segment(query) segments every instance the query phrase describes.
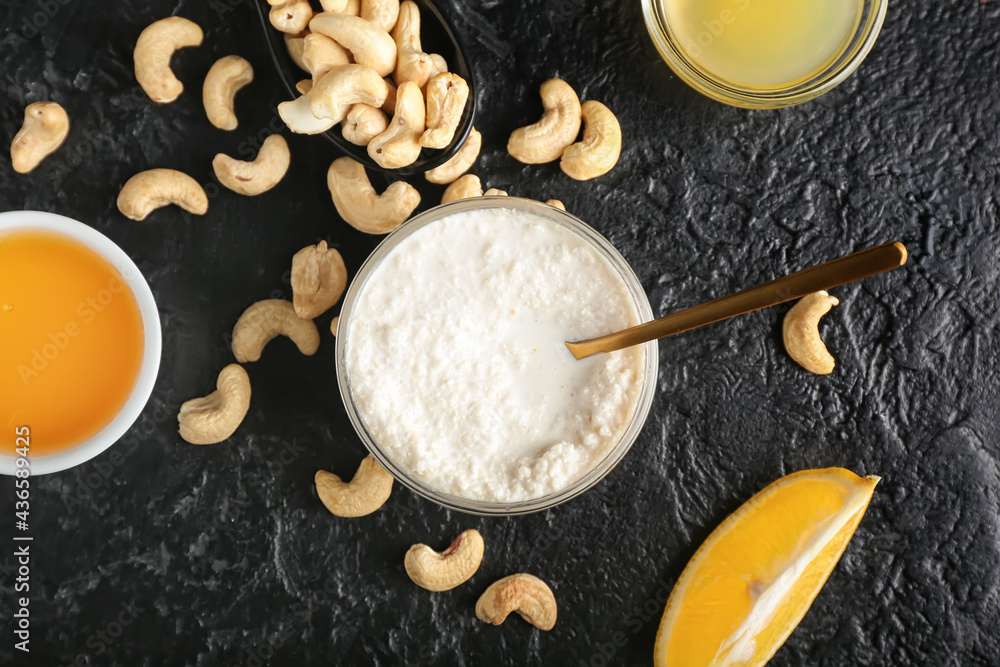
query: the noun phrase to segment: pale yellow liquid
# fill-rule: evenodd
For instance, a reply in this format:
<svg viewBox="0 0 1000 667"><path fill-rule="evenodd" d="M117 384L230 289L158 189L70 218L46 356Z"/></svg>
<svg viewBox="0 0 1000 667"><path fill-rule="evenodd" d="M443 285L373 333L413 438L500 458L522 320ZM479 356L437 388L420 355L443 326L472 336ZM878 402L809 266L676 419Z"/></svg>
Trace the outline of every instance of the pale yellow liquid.
<svg viewBox="0 0 1000 667"><path fill-rule="evenodd" d="M691 61L713 77L741 86L764 89L782 87L805 80L823 69L843 53L858 27L863 12L864 0L659 0L674 37Z"/></svg>

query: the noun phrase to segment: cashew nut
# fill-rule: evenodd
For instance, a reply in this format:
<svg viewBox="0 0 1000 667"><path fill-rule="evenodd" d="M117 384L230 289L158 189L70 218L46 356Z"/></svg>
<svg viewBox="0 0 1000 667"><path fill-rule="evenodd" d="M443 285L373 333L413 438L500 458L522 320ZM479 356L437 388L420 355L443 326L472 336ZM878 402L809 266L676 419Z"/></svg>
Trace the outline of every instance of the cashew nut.
<svg viewBox="0 0 1000 667"><path fill-rule="evenodd" d="M365 104L377 108L381 106L387 94L387 87L381 76L372 69L358 64L348 64L334 67L317 82L311 91L311 112L316 118L332 120L338 122L344 119L352 106L356 104Z"/></svg>
<svg viewBox="0 0 1000 667"><path fill-rule="evenodd" d="M484 552L484 542L480 533L473 528L462 532L445 551L438 553L425 544L416 544L407 551L404 560L405 570L415 584L427 590L437 592L450 590L467 581L479 568Z"/></svg>
<svg viewBox="0 0 1000 667"><path fill-rule="evenodd" d="M68 115L60 105L54 102L36 102L30 104L25 108L23 125L14 137L11 146L11 158L14 170L19 173L28 173L38 166L43 159L58 149L68 135L69 129Z"/></svg>
<svg viewBox="0 0 1000 667"><path fill-rule="evenodd" d="M346 4L344 8L340 13L347 15L356 16L360 16L360 10L361 0L347 0Z"/></svg>
<svg viewBox="0 0 1000 667"><path fill-rule="evenodd" d="M237 160L221 153L214 157L212 164L215 175L223 186L239 194L250 196L258 195L269 190L279 183L288 170L290 162L290 152L286 141L280 134L272 134L265 139L254 161L250 162Z"/></svg>
<svg viewBox="0 0 1000 667"><path fill-rule="evenodd" d="M550 162L559 158L567 147L574 143L580 130L581 122L581 106L577 95L570 85L561 79L550 79L542 84L540 91L545 112L540 120L534 124L514 130L508 142L508 151L515 159L528 164L538 164Z"/></svg>
<svg viewBox="0 0 1000 667"><path fill-rule="evenodd" d="M312 75L314 83L318 82L325 74L335 67L348 64L351 62L349 53L341 46L327 36L317 33L309 33L304 39L302 57L302 61L306 68Z"/></svg>
<svg viewBox="0 0 1000 667"><path fill-rule="evenodd" d="M203 86L203 102L207 116L212 125L222 130L234 130L238 125L233 99L237 91L252 81L254 74L253 69L249 62L238 56L226 56L215 62L207 73Z"/></svg>
<svg viewBox="0 0 1000 667"><path fill-rule="evenodd" d="M290 57L297 66L302 70L309 71L302 59L304 48L304 37L311 33L304 31L296 34L284 33L284 40L286 48Z"/></svg>
<svg viewBox="0 0 1000 667"><path fill-rule="evenodd" d="M262 351L266 344L278 335L285 335L295 343L301 353L308 356L315 354L318 348L320 340L318 331L313 321L298 317L291 302L278 299L268 299L254 303L244 311L234 327L232 337L232 350L236 359L242 363L256 361L260 358Z"/></svg>
<svg viewBox="0 0 1000 667"><path fill-rule="evenodd" d="M546 200L546 204L564 211L566 211L566 207L560 200L554 199Z"/></svg>
<svg viewBox="0 0 1000 667"><path fill-rule="evenodd" d="M376 70L380 76L385 76L392 72L396 65L396 46L391 36L376 25L359 17L338 13L325 12L315 15L308 25L312 31L326 35L351 52L356 63Z"/></svg>
<svg viewBox="0 0 1000 667"><path fill-rule="evenodd" d="M502 190L495 188L490 188L483 193L484 196L508 196L507 191Z"/></svg>
<svg viewBox="0 0 1000 667"><path fill-rule="evenodd" d="M290 283L293 291L293 303L296 314L301 318L312 320L324 313L338 302L347 285L347 270L340 254L336 249L328 248L326 240L320 242L315 246L308 246L299 251L293 256Z"/></svg>
<svg viewBox="0 0 1000 667"><path fill-rule="evenodd" d="M600 102L590 100L582 104L582 117L585 124L582 141L573 144L564 150L560 164L561 170L575 180L587 180L603 175L612 169L620 158L622 138L621 130L618 120L610 109Z"/></svg>
<svg viewBox="0 0 1000 667"><path fill-rule="evenodd" d="M839 300L823 290L804 297L789 310L783 322L783 339L788 354L805 369L815 374L828 375L834 370L835 360L820 337L818 326L820 320L834 306L839 305Z"/></svg>
<svg viewBox="0 0 1000 667"><path fill-rule="evenodd" d="M305 94L311 91L313 84L313 79L304 79L297 82L295 86L296 90L301 94Z"/></svg>
<svg viewBox="0 0 1000 667"><path fill-rule="evenodd" d="M447 187L442 197L442 204L462 199L476 197L480 197L484 194L479 176L472 174L466 174L456 180Z"/></svg>
<svg viewBox="0 0 1000 667"><path fill-rule="evenodd" d="M383 132L388 126L388 120L385 114L380 109L364 104L359 103L351 107L342 123L342 134L347 141L359 146L366 146L376 136Z"/></svg>
<svg viewBox="0 0 1000 667"><path fill-rule="evenodd" d="M183 92L183 85L174 75L170 67L170 61L174 51L181 48L201 45L203 38L203 32L197 24L185 18L173 16L155 22L146 27L139 36L134 51L134 66L136 78L142 88L155 103L171 103Z"/></svg>
<svg viewBox="0 0 1000 667"><path fill-rule="evenodd" d="M360 17L374 23L387 32L391 31L395 25L400 11L400 5L399 0L363 0L361 4L360 13Z"/></svg>
<svg viewBox="0 0 1000 667"><path fill-rule="evenodd" d="M269 13L269 19L273 27L280 31L287 33L299 33L305 30L313 16L313 9L307 0L289 0L272 7Z"/></svg>
<svg viewBox="0 0 1000 667"><path fill-rule="evenodd" d="M347 0L320 0L320 4L324 12L332 12L343 13L347 6Z"/></svg>
<svg viewBox="0 0 1000 667"><path fill-rule="evenodd" d="M145 219L152 211L167 205L174 204L191 213L198 215L206 214L208 207L208 201L205 191L193 178L179 171L159 168L152 169L135 174L124 185L117 199L117 205L120 212L130 219L140 221Z"/></svg>
<svg viewBox="0 0 1000 667"><path fill-rule="evenodd" d="M277 108L279 115L291 131L298 134L318 134L326 131L336 125L336 121L329 119L318 119L311 112L312 88L295 100L280 103Z"/></svg>
<svg viewBox="0 0 1000 667"><path fill-rule="evenodd" d="M331 321L330 326L331 333L336 337L339 324L339 316L335 316Z"/></svg>
<svg viewBox="0 0 1000 667"><path fill-rule="evenodd" d="M409 217L419 204L420 196L416 189L404 181L393 182L380 196L376 193L365 172L363 165L348 157L341 157L332 163L328 172L328 186L337 211L344 220L360 231L371 234L385 234L394 230Z"/></svg>
<svg viewBox="0 0 1000 667"><path fill-rule="evenodd" d="M397 60L394 77L397 84L401 84L407 81L414 81L422 89L436 71L436 65L429 55L423 52L421 43L420 30L421 20L418 6L411 0L404 0L400 5L399 14L392 35L397 51Z"/></svg>
<svg viewBox="0 0 1000 667"><path fill-rule="evenodd" d="M451 183L471 168L478 156L481 149L482 139L480 132L473 127L463 146L446 162L440 166L425 172L425 177L430 183L443 184Z"/></svg>
<svg viewBox="0 0 1000 667"><path fill-rule="evenodd" d="M378 462L373 456L368 455L361 463L351 481L345 484L338 475L321 470L316 472L315 479L318 496L326 508L334 515L347 518L361 517L370 514L380 508L388 499L391 493L393 478Z"/></svg>
<svg viewBox="0 0 1000 667"><path fill-rule="evenodd" d="M216 391L207 396L189 400L182 404L178 413L179 433L184 440L192 444L201 445L214 444L229 438L241 423L249 409L251 390L249 378L245 370L239 364L229 364L218 375Z"/></svg>
<svg viewBox="0 0 1000 667"><path fill-rule="evenodd" d="M496 625L501 625L511 612L516 612L526 621L542 630L547 631L554 627L557 617L557 604L553 593L547 584L533 575L522 573L508 576L492 584L480 597L476 606L476 615L482 621Z"/></svg>
<svg viewBox="0 0 1000 667"><path fill-rule="evenodd" d="M445 72L431 78L427 84L426 97L426 122L427 128L419 139L421 146L438 149L446 148L451 142L460 121L469 96L469 87L465 80L456 74Z"/></svg>
<svg viewBox="0 0 1000 667"><path fill-rule="evenodd" d="M386 130L372 139L368 146L368 154L376 163L385 168L392 169L404 167L416 161L422 148L418 140L425 128L425 110L422 93L415 82L407 81L398 87L394 114Z"/></svg>

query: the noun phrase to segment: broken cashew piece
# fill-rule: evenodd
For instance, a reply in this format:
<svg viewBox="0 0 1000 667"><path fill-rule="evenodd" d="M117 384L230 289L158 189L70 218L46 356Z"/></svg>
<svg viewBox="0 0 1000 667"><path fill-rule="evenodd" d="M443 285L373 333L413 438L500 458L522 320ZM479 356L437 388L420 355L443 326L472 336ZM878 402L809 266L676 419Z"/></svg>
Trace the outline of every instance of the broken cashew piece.
<svg viewBox="0 0 1000 667"><path fill-rule="evenodd" d="M388 92L384 80L373 69L357 64L347 64L334 67L327 72L314 86L311 91L311 111L315 118L332 120L337 123L343 120L354 104L365 104L377 108L382 105Z"/></svg>
<svg viewBox="0 0 1000 667"><path fill-rule="evenodd" d="M360 231L371 234L387 234L403 223L419 205L420 195L414 187L403 181L395 181L380 196L375 192L362 165L349 157L341 157L334 161L329 168L327 182L335 207L342 218L352 226Z"/></svg>
<svg viewBox="0 0 1000 667"><path fill-rule="evenodd" d="M342 134L347 141L358 146L366 146L376 136L384 132L388 125L388 119L385 113L379 109L366 104L359 103L351 107L342 123Z"/></svg>
<svg viewBox="0 0 1000 667"><path fill-rule="evenodd" d="M380 508L388 499L391 493L393 478L372 455L368 455L361 463L351 481L347 484L337 475L321 470L316 472L315 479L318 496L326 508L333 514L340 517L353 518L368 515Z"/></svg>
<svg viewBox="0 0 1000 667"><path fill-rule="evenodd" d="M302 62L313 77L314 84L320 80L325 74L335 67L348 64L351 62L349 53L332 39L319 33L309 33L304 39L303 45Z"/></svg>
<svg viewBox="0 0 1000 667"><path fill-rule="evenodd" d="M490 188L483 193L484 196L508 196L507 191L502 190L495 188Z"/></svg>
<svg viewBox="0 0 1000 667"><path fill-rule="evenodd" d="M290 153L286 140L279 134L272 134L265 139L255 159L251 162L237 160L221 153L214 157L212 164L215 175L223 186L239 194L250 196L255 196L267 191L279 183L286 173L290 163Z"/></svg>
<svg viewBox="0 0 1000 667"><path fill-rule="evenodd" d="M330 326L331 333L336 337L339 324L339 316L335 316L331 321Z"/></svg>
<svg viewBox="0 0 1000 667"><path fill-rule="evenodd" d="M563 152L560 164L561 170L575 180L587 180L603 175L612 169L620 158L622 139L620 124L611 110L600 102L588 100L581 107L582 118L585 124L582 141L571 145Z"/></svg>
<svg viewBox="0 0 1000 667"><path fill-rule="evenodd" d="M566 211L566 207L560 200L554 199L549 199L545 203L553 207L561 210Z"/></svg>
<svg viewBox="0 0 1000 667"><path fill-rule="evenodd" d="M569 84L560 79L550 79L542 84L540 91L545 112L540 120L534 124L514 130L508 142L508 152L516 159L527 164L538 164L551 162L559 158L567 147L575 142L581 126L581 106L578 96Z"/></svg>
<svg viewBox="0 0 1000 667"><path fill-rule="evenodd" d="M399 0L362 0L360 10L360 17L379 26L380 28L388 33L395 27L400 10L400 4Z"/></svg>
<svg viewBox="0 0 1000 667"><path fill-rule="evenodd" d="M416 544L407 551L404 560L404 567L411 580L417 585L429 591L438 592L450 590L467 581L479 569L484 553L484 542L480 533L473 528L462 532L445 551L438 553L425 544Z"/></svg>
<svg viewBox="0 0 1000 667"><path fill-rule="evenodd" d="M480 597L476 605L476 615L482 621L496 625L501 625L511 612L516 612L526 621L542 630L547 631L553 628L557 619L557 604L553 593L547 584L533 575L522 573L508 576L492 584Z"/></svg>
<svg viewBox="0 0 1000 667"><path fill-rule="evenodd" d="M315 246L307 246L293 255L290 281L293 292L293 306L298 317L311 320L321 315L338 302L347 285L347 270L340 254L336 249L328 248L326 240L320 242Z"/></svg>
<svg viewBox="0 0 1000 667"><path fill-rule="evenodd" d="M269 12L269 20L273 27L285 33L296 34L305 30L313 16L313 9L307 0L289 0L283 3L274 5Z"/></svg>
<svg viewBox="0 0 1000 667"><path fill-rule="evenodd" d="M134 51L134 66L136 78L142 88L153 101L159 103L171 103L183 92L183 85L174 75L170 67L170 61L173 54L177 49L201 45L203 38L203 32L197 24L185 18L173 16L155 22L146 27L139 36Z"/></svg>
<svg viewBox="0 0 1000 667"><path fill-rule="evenodd" d="M232 130L237 128L238 122L234 109L234 97L236 92L253 80L254 73L251 64L241 57L232 55L221 58L213 64L206 76L203 86L203 102L209 121L217 128L224 130Z"/></svg>
<svg viewBox="0 0 1000 667"><path fill-rule="evenodd" d="M296 90L302 95L306 94L310 92L313 86L313 79L304 79L297 82L295 86Z"/></svg>
<svg viewBox="0 0 1000 667"><path fill-rule="evenodd" d="M277 108L278 114L292 132L299 134L318 134L329 130L336 125L336 121L329 119L318 119L311 112L312 87L297 99L280 103Z"/></svg>
<svg viewBox="0 0 1000 667"><path fill-rule="evenodd" d="M380 76L386 76L396 68L396 45L389 33L374 24L359 17L339 13L323 12L313 17L309 24L310 30L326 35L351 52L356 63L376 70Z"/></svg>
<svg viewBox="0 0 1000 667"><path fill-rule="evenodd" d="M182 404L178 413L179 433L184 440L192 444L200 445L215 444L229 438L240 425L248 411L251 395L251 386L246 372L239 364L229 364L218 375L216 391L207 396L189 400Z"/></svg>
<svg viewBox="0 0 1000 667"><path fill-rule="evenodd" d="M425 177L429 182L439 184L446 184L454 181L471 168L478 156L481 149L482 141L481 133L473 127L463 146L446 162L440 166L425 172Z"/></svg>
<svg viewBox="0 0 1000 667"><path fill-rule="evenodd" d="M294 34L284 33L284 39L285 45L288 52L289 56L298 67L305 71L309 71L302 59L304 48L304 38L311 33L307 30Z"/></svg>
<svg viewBox="0 0 1000 667"><path fill-rule="evenodd" d="M11 159L14 170L19 173L28 173L37 167L42 160L60 147L69 133L69 118L64 109L56 102L34 102L25 107L23 126L14 137L11 146Z"/></svg>
<svg viewBox="0 0 1000 667"><path fill-rule="evenodd" d="M154 210L172 204L176 204L186 211L198 215L206 214L208 207L208 198L203 188L191 177L180 171L160 168L144 171L134 175L125 183L117 199L117 206L121 213L133 220L142 221Z"/></svg>
<svg viewBox="0 0 1000 667"><path fill-rule="evenodd" d="M467 198L480 197L484 195L480 179L477 175L471 174L466 174L456 180L447 187L442 197L442 204Z"/></svg>
<svg viewBox="0 0 1000 667"><path fill-rule="evenodd" d="M267 343L279 335L285 335L295 343L301 353L308 356L315 354L319 346L320 339L318 331L313 321L298 317L291 302L278 299L268 299L254 303L244 311L234 327L232 337L232 350L236 359L242 363L258 361Z"/></svg>
<svg viewBox="0 0 1000 667"><path fill-rule="evenodd" d="M805 296L788 311L783 322L783 339L788 354L806 370L819 375L828 375L834 370L835 360L820 337L818 326L820 320L834 306L839 305L839 300L823 290Z"/></svg>
<svg viewBox="0 0 1000 667"><path fill-rule="evenodd" d="M431 78L427 84L426 97L426 128L419 140L421 146L429 148L440 149L446 148L453 140L455 132L462 117L469 95L469 88L467 82L456 74L445 72Z"/></svg>
<svg viewBox="0 0 1000 667"><path fill-rule="evenodd" d="M384 168L393 169L410 165L417 160L422 149L419 139L425 128L425 110L422 93L415 82L407 81L398 86L394 114L386 130L372 139L368 146L368 154L378 164Z"/></svg>

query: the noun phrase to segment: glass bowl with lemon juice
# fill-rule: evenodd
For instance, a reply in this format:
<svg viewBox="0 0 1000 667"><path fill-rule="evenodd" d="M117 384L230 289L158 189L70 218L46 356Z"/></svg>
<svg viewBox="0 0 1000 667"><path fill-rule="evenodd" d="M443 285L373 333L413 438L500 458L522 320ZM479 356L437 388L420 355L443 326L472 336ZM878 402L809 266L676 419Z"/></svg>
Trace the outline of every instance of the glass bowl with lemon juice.
<svg viewBox="0 0 1000 667"><path fill-rule="evenodd" d="M707 96L728 104L749 108L777 108L805 102L825 93L846 79L860 64L874 45L885 17L887 0L642 0L647 27L661 55L680 78Z"/></svg>

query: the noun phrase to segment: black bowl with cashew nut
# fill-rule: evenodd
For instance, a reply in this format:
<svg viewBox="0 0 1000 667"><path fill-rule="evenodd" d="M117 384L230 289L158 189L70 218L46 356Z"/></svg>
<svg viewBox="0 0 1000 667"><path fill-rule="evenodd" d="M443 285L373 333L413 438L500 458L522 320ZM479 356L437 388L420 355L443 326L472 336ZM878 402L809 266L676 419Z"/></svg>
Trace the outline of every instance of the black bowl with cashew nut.
<svg viewBox="0 0 1000 667"><path fill-rule="evenodd" d="M323 9L314 9L304 0L277 6L258 0L256 5L274 63L290 100L279 105L279 114L294 133L320 134L340 150L368 168L403 178L439 167L457 153L471 133L476 107L476 84L459 38L437 7L427 0L404 0L397 17L394 6L387 20L376 13L396 3L375 1L362 8L360 0L323 0ZM351 86L350 101L342 107L325 108L313 98L344 99L337 92ZM427 125L424 134L405 137L409 127L424 127L425 112ZM376 73L380 81L361 80ZM316 98L311 95L313 83L317 88ZM445 132L431 131L444 126ZM371 29L381 19L382 26Z"/></svg>

